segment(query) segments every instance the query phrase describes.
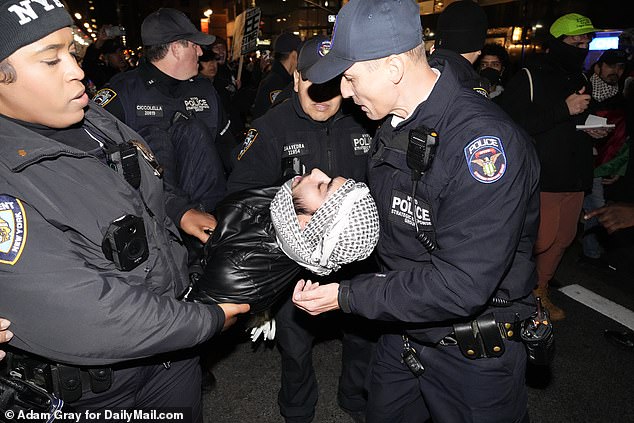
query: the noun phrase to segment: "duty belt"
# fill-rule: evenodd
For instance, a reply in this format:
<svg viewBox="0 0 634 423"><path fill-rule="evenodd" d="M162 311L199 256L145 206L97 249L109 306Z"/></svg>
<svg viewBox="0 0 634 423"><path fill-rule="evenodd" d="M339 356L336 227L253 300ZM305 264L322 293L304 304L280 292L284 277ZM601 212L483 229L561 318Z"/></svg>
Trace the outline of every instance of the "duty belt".
<svg viewBox="0 0 634 423"><path fill-rule="evenodd" d="M486 314L468 322L455 324L453 326L453 331L441 339L438 343L434 344L418 341L415 336L407 335L412 339L418 343L432 347L443 346L441 347L458 346L464 356L470 359L475 359L493 357L499 357L505 352L504 339L521 342L522 340L520 334L522 321L518 320L513 322L497 322L493 314Z"/></svg>
<svg viewBox="0 0 634 423"><path fill-rule="evenodd" d="M9 352L7 356L7 369L9 375L34 384L55 395L66 402L73 402L80 399L84 388L89 387L93 393L99 393L107 391L112 385L112 369L107 367L99 368L83 368L45 361L32 356Z"/></svg>

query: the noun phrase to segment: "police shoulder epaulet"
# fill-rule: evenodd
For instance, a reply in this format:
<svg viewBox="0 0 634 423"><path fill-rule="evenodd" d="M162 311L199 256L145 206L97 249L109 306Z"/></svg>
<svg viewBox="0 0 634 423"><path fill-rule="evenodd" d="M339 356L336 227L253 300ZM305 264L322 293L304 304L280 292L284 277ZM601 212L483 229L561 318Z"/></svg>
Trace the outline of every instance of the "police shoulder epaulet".
<svg viewBox="0 0 634 423"><path fill-rule="evenodd" d="M476 181L487 184L493 183L501 179L505 172L507 167L507 161L502 142L498 137L492 136L480 136L468 143L464 150L466 160L470 174Z"/></svg>
<svg viewBox="0 0 634 423"><path fill-rule="evenodd" d="M256 139L258 135L258 130L254 128L250 128L247 132L241 149L239 153L238 152L237 160L240 160L247 151L249 149Z"/></svg>
<svg viewBox="0 0 634 423"><path fill-rule="evenodd" d="M118 95L115 91L110 88L103 88L97 92L93 98L93 100L98 106L104 107L114 99Z"/></svg>
<svg viewBox="0 0 634 423"><path fill-rule="evenodd" d="M19 260L25 245L27 237L27 220L23 204L20 200L5 194L0 194L0 264L14 265Z"/></svg>

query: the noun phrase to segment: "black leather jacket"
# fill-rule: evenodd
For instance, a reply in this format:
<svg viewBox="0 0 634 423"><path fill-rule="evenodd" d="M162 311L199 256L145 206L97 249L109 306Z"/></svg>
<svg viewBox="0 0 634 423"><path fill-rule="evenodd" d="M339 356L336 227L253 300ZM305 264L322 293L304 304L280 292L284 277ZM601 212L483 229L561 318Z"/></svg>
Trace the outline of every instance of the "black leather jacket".
<svg viewBox="0 0 634 423"><path fill-rule="evenodd" d="M270 188L243 190L229 195L216 208L217 227L205 247L205 264L203 276L196 283L188 298L207 303L250 303L252 313L257 313L271 307L275 302L296 280L301 268L298 264L286 256L278 246L274 229L270 216L270 203L280 187L268 187Z"/></svg>

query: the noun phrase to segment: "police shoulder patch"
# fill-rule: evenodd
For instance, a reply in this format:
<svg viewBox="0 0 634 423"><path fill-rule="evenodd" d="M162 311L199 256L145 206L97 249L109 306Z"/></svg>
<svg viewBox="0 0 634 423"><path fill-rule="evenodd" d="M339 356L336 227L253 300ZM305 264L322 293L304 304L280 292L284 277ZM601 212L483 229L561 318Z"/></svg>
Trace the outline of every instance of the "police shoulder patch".
<svg viewBox="0 0 634 423"><path fill-rule="evenodd" d="M283 90L274 90L269 93L269 98L271 103L275 102L275 101L277 97L282 91Z"/></svg>
<svg viewBox="0 0 634 423"><path fill-rule="evenodd" d="M103 88L97 92L93 98L93 100L98 106L104 107L116 97L117 93L113 90L109 88Z"/></svg>
<svg viewBox="0 0 634 423"><path fill-rule="evenodd" d="M240 160L242 157L247 151L249 149L256 139L258 135L258 131L254 128L250 128L245 136L245 140L239 153L238 152L237 160Z"/></svg>
<svg viewBox="0 0 634 423"><path fill-rule="evenodd" d="M482 183L493 183L502 178L506 170L507 164L504 149L501 141L498 137L492 136L481 136L471 141L464 149L465 156L469 170L473 178Z"/></svg>
<svg viewBox="0 0 634 423"><path fill-rule="evenodd" d="M19 259L26 243L27 233L27 220L23 205L19 200L11 196L2 194L0 197L0 263L5 264L14 265Z"/></svg>

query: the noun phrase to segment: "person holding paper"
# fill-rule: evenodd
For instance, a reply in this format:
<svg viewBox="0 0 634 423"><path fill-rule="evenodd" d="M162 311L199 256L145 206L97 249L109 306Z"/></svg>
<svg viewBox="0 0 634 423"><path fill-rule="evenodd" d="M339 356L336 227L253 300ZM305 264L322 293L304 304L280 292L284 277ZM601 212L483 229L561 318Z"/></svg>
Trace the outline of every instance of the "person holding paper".
<svg viewBox="0 0 634 423"><path fill-rule="evenodd" d="M552 321L566 317L564 311L550 302L548 295L548 286L566 249L574 240L585 191L591 189L593 175L592 134L576 129L576 125L582 125L587 119L592 87L583 73L583 64L589 50L589 44L597 30L589 18L575 13L571 13L558 18L551 26L548 42L549 50L541 60L528 66L525 71L518 72L509 82L504 92L499 98L498 104L535 139L541 166L540 187L540 225L534 251L538 276L538 285L536 293L550 311Z"/></svg>

